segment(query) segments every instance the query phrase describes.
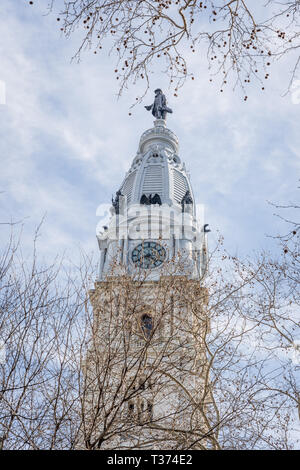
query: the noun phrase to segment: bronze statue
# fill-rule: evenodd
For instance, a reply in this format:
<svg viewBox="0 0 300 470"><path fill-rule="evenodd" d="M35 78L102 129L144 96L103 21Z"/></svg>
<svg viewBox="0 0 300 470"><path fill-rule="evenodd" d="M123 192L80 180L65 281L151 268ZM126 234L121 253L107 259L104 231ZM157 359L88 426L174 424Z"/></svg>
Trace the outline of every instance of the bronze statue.
<svg viewBox="0 0 300 470"><path fill-rule="evenodd" d="M116 195L114 199L112 196L112 204L115 210L115 213L118 214L119 214L120 208L120 196L124 196L123 195L120 189L116 193Z"/></svg>
<svg viewBox="0 0 300 470"><path fill-rule="evenodd" d="M181 201L182 210L184 213L184 208L185 204L193 204L193 201L189 190L187 190Z"/></svg>
<svg viewBox="0 0 300 470"><path fill-rule="evenodd" d="M153 197L152 194L148 194L150 195L148 196L144 194L143 194L140 200L140 204L149 205L153 204L157 204L162 205L161 199L159 195L155 193Z"/></svg>
<svg viewBox="0 0 300 470"><path fill-rule="evenodd" d="M153 104L144 107L149 111L152 110L152 115L156 117L158 119L166 119L166 113L173 113L172 109L168 108L166 105L166 98L161 89L156 89L155 92L155 98Z"/></svg>

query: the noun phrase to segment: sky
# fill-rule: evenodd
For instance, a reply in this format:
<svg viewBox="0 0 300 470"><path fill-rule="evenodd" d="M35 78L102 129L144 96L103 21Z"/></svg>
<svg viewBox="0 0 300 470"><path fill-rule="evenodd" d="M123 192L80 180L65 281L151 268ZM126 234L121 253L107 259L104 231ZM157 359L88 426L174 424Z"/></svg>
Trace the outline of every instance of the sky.
<svg viewBox="0 0 300 470"><path fill-rule="evenodd" d="M55 15L45 15L47 2L36 2L30 7L27 1L1 0L0 11L0 121L0 222L20 222L16 229L22 228L22 238L25 251L31 249L35 229L44 217L39 240L39 249L45 257L51 257L58 253L67 252L72 256L78 248L97 253L96 228L99 218L95 215L98 205L110 203L111 197L118 189L136 153L140 135L153 124L153 118L142 106L152 102L154 89L159 87L164 90L173 113L168 118L167 126L177 134L180 144L179 154L190 172L196 202L205 205L205 222L210 224L209 245L214 246L220 232L224 237L225 247L233 254L246 255L268 249L276 252L276 245L271 237L286 230L284 223L274 215L275 209L268 202L283 204L297 201L300 169L299 133L299 118L300 104L290 95L283 96L288 83L288 72L293 65L289 57L272 67L271 77L263 93L259 87L250 88L246 103L241 92L234 92L230 86L221 94L218 86L209 82L206 61L194 56L196 72L194 81L188 80L176 99L168 90L166 76L157 68L151 78L150 89L143 104L136 106L129 117L130 106L142 91L142 83L129 87L119 99L114 72L114 58L86 51L79 63L71 60L79 45L80 37L77 33L68 39L61 34ZM8 227L0 224L1 247L7 242Z"/></svg>

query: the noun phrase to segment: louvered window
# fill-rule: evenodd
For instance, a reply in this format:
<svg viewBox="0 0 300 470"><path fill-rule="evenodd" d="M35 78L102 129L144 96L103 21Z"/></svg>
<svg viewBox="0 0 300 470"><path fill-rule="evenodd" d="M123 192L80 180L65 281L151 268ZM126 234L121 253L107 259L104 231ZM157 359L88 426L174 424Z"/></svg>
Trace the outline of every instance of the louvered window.
<svg viewBox="0 0 300 470"><path fill-rule="evenodd" d="M122 188L122 193L127 196L127 202L129 203L131 200L134 182L135 180L136 171L135 171L129 175L125 181Z"/></svg>
<svg viewBox="0 0 300 470"><path fill-rule="evenodd" d="M157 194L162 197L163 179L163 169L161 166L157 165L151 165L146 168L144 180L143 185L142 194Z"/></svg>
<svg viewBox="0 0 300 470"><path fill-rule="evenodd" d="M173 170L173 178L174 196L175 200L179 203L181 203L181 201L187 190L189 189L186 180L185 176L177 170Z"/></svg>

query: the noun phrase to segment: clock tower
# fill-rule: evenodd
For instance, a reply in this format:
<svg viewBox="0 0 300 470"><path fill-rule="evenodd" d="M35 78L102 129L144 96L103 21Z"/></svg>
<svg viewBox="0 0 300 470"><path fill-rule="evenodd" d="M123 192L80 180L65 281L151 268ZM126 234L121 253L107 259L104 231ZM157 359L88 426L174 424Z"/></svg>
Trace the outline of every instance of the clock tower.
<svg viewBox="0 0 300 470"><path fill-rule="evenodd" d="M206 268L206 227L196 219L196 207L189 175L179 155L178 137L167 127L165 119L155 119L153 127L145 131L141 136L137 153L112 203L110 225L104 227L97 235L101 255L99 280L103 280L110 273L112 258L130 274L134 273L138 267L149 270L149 279L158 280L165 261L175 259L180 256L185 258L185 274L191 279L201 279L204 275Z"/></svg>
<svg viewBox="0 0 300 470"><path fill-rule="evenodd" d="M208 419L206 408L211 399L205 363L204 336L210 328L206 314L207 294L203 282L207 268L207 226L197 220L196 207L190 177L180 156L178 138L166 125L166 113L172 113L161 91L157 89L153 105L145 107L155 116L154 125L141 135L136 155L112 203L109 223L98 230L97 237L100 250L99 276L90 294L94 315L92 339L86 362L86 379L88 387L90 426L86 426L86 442L98 442L99 448L142 449L169 449L206 448L202 435L207 434ZM103 443L99 444L97 434L100 428Z"/></svg>

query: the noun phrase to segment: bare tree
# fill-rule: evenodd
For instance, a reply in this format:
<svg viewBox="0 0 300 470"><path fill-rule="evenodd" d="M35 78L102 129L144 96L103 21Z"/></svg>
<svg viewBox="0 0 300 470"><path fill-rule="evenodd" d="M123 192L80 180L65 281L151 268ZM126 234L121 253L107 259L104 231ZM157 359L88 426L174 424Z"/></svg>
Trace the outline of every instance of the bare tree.
<svg viewBox="0 0 300 470"><path fill-rule="evenodd" d="M146 449L288 449L298 445L292 433L297 421L297 384L295 369L288 356L282 354L282 348L296 333L295 308L287 309L284 272L268 259L247 263L228 256L221 247L217 247L210 262L210 271L201 282L189 280L184 273L184 260L167 262L159 282L153 284L146 270L136 271L134 278L112 260L111 275L91 288L90 280L95 277L92 259L85 256L77 267L58 259L50 266L41 265L35 249L31 265L22 259L18 248L12 241L1 256L0 279L0 336L6 350L0 365L0 426L2 449Z"/></svg>
<svg viewBox="0 0 300 470"><path fill-rule="evenodd" d="M272 259L270 255L261 254L256 261L252 260L241 261L235 258L231 258L233 276L238 276L240 286L245 283L239 291L230 293L231 313L235 332L242 332L229 338L226 349L228 354L232 353L229 369L224 369L223 359L221 363L222 371L217 378L223 392L225 391L227 398L218 406L222 413L228 406L228 396L232 402L231 407L241 406L240 412L235 412L230 426L223 428L222 433L226 430L226 439L236 448L259 448L288 449L292 444L292 434L296 435L299 428L298 406L299 400L299 353L297 353L297 339L299 335L300 315L299 306L294 304L281 261ZM230 325L226 325L224 336L230 334ZM214 395L220 390L214 384ZM236 381L234 386L230 381L234 376ZM233 290L237 286L233 282ZM237 401L237 393L241 395ZM212 308L216 312L216 305ZM299 445L298 441L293 444ZM227 300L225 306L229 305Z"/></svg>
<svg viewBox="0 0 300 470"><path fill-rule="evenodd" d="M64 0L64 7L60 9L58 20L62 31L69 38L77 28L82 32L82 41L75 57L80 60L82 51L87 48L92 49L95 54L105 51L116 54L115 76L119 83L120 93L129 83L144 79L146 91L149 85L149 76L157 66L168 75L170 84L176 97L179 88L187 78L196 79L198 74L193 55L199 57L196 64L200 63L202 57L207 56L210 80L217 74L220 92L229 83L242 89L247 100L247 88L250 82L256 82L262 90L270 74L270 64L289 54L295 62L287 81L287 87L291 88L292 80L297 76L299 65L299 0L278 2L274 0L269 0L262 6L247 0L149 0L145 1L127 0L78 0L72 1ZM50 1L50 11L55 7L55 0Z"/></svg>
<svg viewBox="0 0 300 470"><path fill-rule="evenodd" d="M85 298L83 292L77 291L72 277L64 272L62 262L58 259L51 265L46 266L38 262L35 239L31 263L23 259L20 244L11 237L8 246L2 250L0 265L0 335L2 350L0 369L0 425L1 447L5 449L27 449L72 447L74 420L70 421L73 411L72 405L77 397L74 385L71 357L72 345L76 331L76 323L83 308Z"/></svg>

